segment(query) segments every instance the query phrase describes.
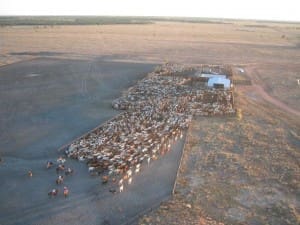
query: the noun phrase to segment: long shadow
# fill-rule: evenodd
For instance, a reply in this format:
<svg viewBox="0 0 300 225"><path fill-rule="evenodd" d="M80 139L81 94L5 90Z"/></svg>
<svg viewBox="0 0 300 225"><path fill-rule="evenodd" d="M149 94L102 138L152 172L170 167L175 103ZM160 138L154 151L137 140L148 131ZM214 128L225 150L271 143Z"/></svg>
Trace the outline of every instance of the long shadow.
<svg viewBox="0 0 300 225"><path fill-rule="evenodd" d="M0 187L0 224L100 224L108 221L112 224L122 224L134 220L138 214L152 207L162 200L171 195L178 165L182 150L183 140L174 143L172 151L143 170L133 178L133 184L126 187L123 193L113 195L108 191L109 186L102 185L99 177L92 177L88 175L86 164L72 160L68 160L66 165L75 169L75 175L65 178L65 184L70 190L70 197L65 200L61 193L62 187L58 186L61 194L55 198L49 199L46 193L56 186L55 181L57 176L54 170L46 170L45 165L47 160L55 161L60 153L56 151L59 147L95 127L95 124L100 124L118 114L111 107L112 100L120 96L122 91L133 85L153 69L155 65L151 64L103 61L98 59L90 61L84 60L39 59L17 63L0 68L0 154L4 161L0 166L0 176L2 180ZM33 178L27 177L27 170L33 170ZM34 76L28 76L28 74L39 74Z"/></svg>

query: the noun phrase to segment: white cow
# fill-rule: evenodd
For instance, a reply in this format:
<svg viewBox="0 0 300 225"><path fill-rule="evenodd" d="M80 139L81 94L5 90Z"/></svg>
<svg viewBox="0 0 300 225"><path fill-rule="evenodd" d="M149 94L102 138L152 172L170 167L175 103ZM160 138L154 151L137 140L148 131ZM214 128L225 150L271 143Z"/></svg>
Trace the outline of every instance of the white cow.
<svg viewBox="0 0 300 225"><path fill-rule="evenodd" d="M120 184L119 191L119 192L123 192L124 188L123 183L121 186Z"/></svg>

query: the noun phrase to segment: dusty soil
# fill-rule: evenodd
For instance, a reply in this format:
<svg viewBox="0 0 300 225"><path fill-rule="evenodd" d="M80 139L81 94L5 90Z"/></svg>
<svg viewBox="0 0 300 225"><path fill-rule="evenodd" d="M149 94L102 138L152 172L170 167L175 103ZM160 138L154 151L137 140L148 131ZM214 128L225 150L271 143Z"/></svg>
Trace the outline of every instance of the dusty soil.
<svg viewBox="0 0 300 225"><path fill-rule="evenodd" d="M113 58L112 60L153 62L158 63L168 61L191 64L199 64L203 63L218 64L223 63L254 67L257 72L257 76L269 93L299 111L299 88L296 81L299 77L300 39L300 23L289 24L282 23L258 23L246 21L236 21L229 24L182 23L160 22L144 25L110 25L88 26L26 26L0 27L1 47L0 64L5 64L30 58L45 56L74 58L78 57L91 58L95 56Z"/></svg>
<svg viewBox="0 0 300 225"><path fill-rule="evenodd" d="M159 63L167 61L190 64L230 64L236 67L245 69L245 74L240 74L252 80L255 87L237 87L237 106L242 112L239 118L195 118L193 125L190 129L175 194L171 200L165 202L157 209L140 219L140 224L290 224L299 224L299 162L300 132L299 128L300 88L296 81L300 78L300 24L259 23L246 21L237 21L230 24L209 24L161 22L145 25L69 26L39 27L0 27L1 49L0 61L2 65L42 56L91 60L98 56L105 60L128 62ZM61 214L61 221L65 218Z"/></svg>
<svg viewBox="0 0 300 225"><path fill-rule="evenodd" d="M299 134L299 121L286 120L281 112L274 110L269 110L270 106L250 100L245 100L245 96L240 94L239 106L243 112L242 118L196 118L190 130L177 185L175 194L172 201L166 202L156 211L151 213L140 220L140 224L279 224L298 224L300 220L299 213L299 150L300 145Z"/></svg>
<svg viewBox="0 0 300 225"><path fill-rule="evenodd" d="M275 27L240 29L246 27L241 23L231 24L200 24L178 23L165 23L167 22L144 25L125 25L81 26L25 27L1 27L2 53L3 59L14 56L16 57L29 55L36 56L38 53L46 55L78 54L95 55L121 55L123 59L128 56L138 59L142 59L155 60L161 62L161 60L170 60L183 61L191 63L198 63L204 59L209 63L223 62L232 63L257 63L261 60L271 62L275 58L281 62L289 61L289 58L299 54L297 50L299 47L299 24L295 24ZM282 34L287 35L282 39ZM273 58L265 58L267 55Z"/></svg>

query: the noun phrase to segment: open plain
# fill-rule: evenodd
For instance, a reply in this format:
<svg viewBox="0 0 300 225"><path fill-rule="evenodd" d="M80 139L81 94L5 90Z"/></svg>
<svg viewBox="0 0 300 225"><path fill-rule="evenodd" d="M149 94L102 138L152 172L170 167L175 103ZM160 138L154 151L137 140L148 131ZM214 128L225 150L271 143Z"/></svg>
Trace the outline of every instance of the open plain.
<svg viewBox="0 0 300 225"><path fill-rule="evenodd" d="M57 148L114 116L118 112L111 109L111 102L158 64L169 61L189 65L212 64L227 64L232 66L235 80L251 80L251 85L235 85L235 103L239 111L237 117L198 117L194 119L188 133L174 195L157 208L134 222L141 224L275 224L299 224L300 220L300 151L300 84L300 23L280 23L230 20L226 23L204 23L156 22L147 24L71 26L4 26L0 28L0 94L0 153L3 160L0 165L0 174L2 179L0 205L1 209L0 224L89 224L121 224L133 218L170 195L174 177L169 178L166 186L160 187L160 182L171 174L176 175L182 142L175 146L175 151L155 162L137 178L137 183L119 195L111 195L104 187L98 188L99 179L86 176L87 170L86 165L70 160L66 162L76 169L76 174L68 180L71 193L69 199L48 199L47 191L55 181L55 171L51 181L49 171L44 170L45 162L58 156ZM159 189L163 191L149 197L145 192ZM28 169L33 169L33 178L27 178ZM159 177L158 171L164 171ZM129 201L133 208L128 208Z"/></svg>

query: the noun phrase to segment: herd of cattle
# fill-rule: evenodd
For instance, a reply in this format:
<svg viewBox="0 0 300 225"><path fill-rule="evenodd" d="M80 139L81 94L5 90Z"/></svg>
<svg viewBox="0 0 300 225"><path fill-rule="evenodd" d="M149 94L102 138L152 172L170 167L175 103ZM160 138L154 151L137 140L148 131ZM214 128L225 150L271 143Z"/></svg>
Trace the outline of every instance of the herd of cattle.
<svg viewBox="0 0 300 225"><path fill-rule="evenodd" d="M112 107L118 110L125 110L111 120L82 137L76 140L65 149L65 153L68 157L87 162L91 174L101 175L103 184L111 181L119 186L115 189L111 189L111 192L123 191L125 183L130 185L134 174L139 172L143 168L143 164L148 164L171 149L172 143L183 136L184 131L188 128L193 116L198 115L223 115L236 113L233 107L232 94L232 90L216 89L209 89L197 81L191 76L184 74L185 70L180 67L163 67L163 66L148 75L127 91L118 99L112 102Z"/></svg>

